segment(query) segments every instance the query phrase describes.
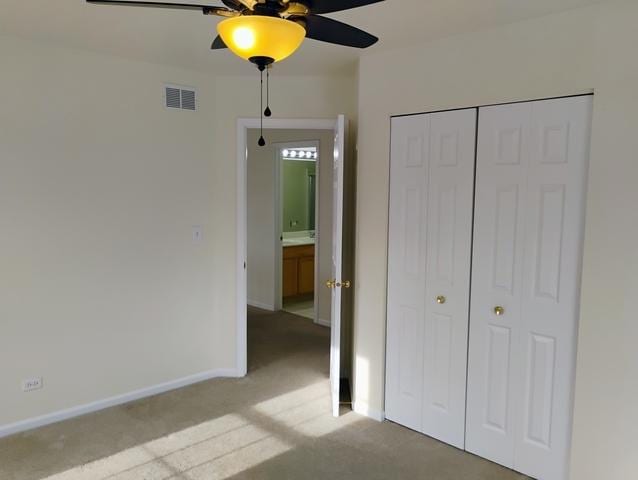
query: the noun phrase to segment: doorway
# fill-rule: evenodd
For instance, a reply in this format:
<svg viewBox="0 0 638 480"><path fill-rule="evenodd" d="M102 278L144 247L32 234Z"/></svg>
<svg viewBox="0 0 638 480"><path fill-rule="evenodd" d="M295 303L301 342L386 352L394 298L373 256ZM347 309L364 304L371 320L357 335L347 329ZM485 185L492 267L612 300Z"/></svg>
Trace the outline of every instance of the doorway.
<svg viewBox="0 0 638 480"><path fill-rule="evenodd" d="M266 142L277 143L275 132L286 130L302 131L317 130L333 139L333 148L320 149L334 154L330 156L332 168L329 174L332 196L332 208L324 209L331 213L332 239L331 251L326 255L319 253L319 257L330 259L330 271L327 275L319 274L319 285L328 285L328 289L319 288L318 292L328 292L330 307L326 316L330 326L330 377L332 412L336 417L340 410L341 378L351 379L351 326L352 316L348 309L351 304L351 242L350 227L344 225L344 211L349 217L350 205L344 207L344 177L349 176L345 171L347 124L344 116L331 120L297 120L267 119L264 123L265 133L271 133ZM259 240L264 248L281 251L281 235L275 240L275 233L269 236L248 235L248 196L251 190L248 181L248 150L251 143L250 130L260 128L260 119L239 119L238 124L237 151L237 178L238 182L237 215L237 236L238 240L237 261L237 369L239 377L248 374L247 350L248 272L252 265L248 250L248 240ZM323 321L320 293L317 321ZM279 296L272 295L272 309L277 305ZM269 281L275 288L281 283L270 276ZM263 216L270 220L270 227L274 229L273 216ZM317 231L326 231L319 225L315 225ZM273 184L277 180L271 175L270 179ZM321 250L326 242L319 241ZM315 187L322 188L318 180ZM286 138L280 138L280 143L285 142ZM347 320L342 322L344 312ZM321 205L314 206L321 211ZM349 195L354 190L348 189Z"/></svg>
<svg viewBox="0 0 638 480"><path fill-rule="evenodd" d="M330 156L335 147L332 130L306 129L265 129L263 134L268 140L267 146L261 147L256 143L261 134L260 129L247 129L247 189L246 193L247 225L247 305L271 312L286 311L325 327L331 327L331 291L325 287L325 282L330 279L332 256L332 164Z"/></svg>

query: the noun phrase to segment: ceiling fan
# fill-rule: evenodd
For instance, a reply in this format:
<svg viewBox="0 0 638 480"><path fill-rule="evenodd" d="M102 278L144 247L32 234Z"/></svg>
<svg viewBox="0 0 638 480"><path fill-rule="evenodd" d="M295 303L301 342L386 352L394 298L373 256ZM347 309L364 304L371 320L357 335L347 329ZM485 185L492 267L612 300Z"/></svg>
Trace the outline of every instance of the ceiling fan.
<svg viewBox="0 0 638 480"><path fill-rule="evenodd" d="M199 11L206 15L225 17L217 26L218 34L212 45L213 50L229 48L236 55L255 64L262 73L262 108L263 106L263 72L268 70L271 65L292 55L301 45L305 38L356 48L368 48L377 42L378 38L353 26L319 15L370 5L385 0L222 0L223 6L211 6L195 4L115 0L85 0L92 4L187 10ZM272 116L268 105L263 115ZM265 142L262 137L258 143L263 146Z"/></svg>
<svg viewBox="0 0 638 480"><path fill-rule="evenodd" d="M351 47L366 48L376 44L378 38L353 26L319 15L347 10L380 2L384 0L221 0L225 6L210 6L194 4L114 0L87 0L88 3L97 4L201 11L204 15L224 16L227 20L220 22L218 29L219 34L211 46L214 50L228 48L241 57L254 63L260 68L288 57L299 47L305 38Z"/></svg>

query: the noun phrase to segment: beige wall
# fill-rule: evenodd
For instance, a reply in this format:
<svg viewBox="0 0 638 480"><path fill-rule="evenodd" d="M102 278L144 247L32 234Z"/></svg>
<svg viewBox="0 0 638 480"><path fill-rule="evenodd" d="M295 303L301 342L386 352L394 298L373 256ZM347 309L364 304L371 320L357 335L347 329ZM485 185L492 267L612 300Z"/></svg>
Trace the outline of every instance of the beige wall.
<svg viewBox="0 0 638 480"><path fill-rule="evenodd" d="M0 388L0 426L206 372L231 372L236 366L235 336L236 172L236 118L259 115L258 77L215 77L183 70L2 37L0 52L2 60L0 126ZM356 114L355 78L279 77L274 73L272 107L276 117L333 118L339 113ZM167 81L199 88L200 109L197 113L164 110L162 83ZM44 376L44 389L24 395L21 390L21 379ZM203 243L192 243L192 226L203 226Z"/></svg>
<svg viewBox="0 0 638 480"><path fill-rule="evenodd" d="M638 475L638 374L637 323L638 221L634 210L638 202L638 93L638 57L634 51L638 42L638 4L634 2L616 2L537 19L487 31L449 38L423 46L366 56L360 61L357 212L355 323L355 400L359 410L383 411L384 374L389 149L390 115L596 91L595 101L579 344L572 477L576 480L625 480Z"/></svg>
<svg viewBox="0 0 638 480"><path fill-rule="evenodd" d="M222 367L234 367L234 363L220 355L214 319L215 305L221 301L211 279L220 253L214 243L212 180L215 79L182 70L52 47L5 37L0 42L2 107L0 111L0 386L0 426ZM198 87L201 108L198 112L168 111L163 105L163 81ZM43 390L26 394L21 391L21 380L39 376L45 378ZM192 226L202 225L205 241L196 245L192 239Z"/></svg>
<svg viewBox="0 0 638 480"><path fill-rule="evenodd" d="M328 289L322 288L323 282L330 279L332 260L332 200L333 178L332 157L334 146L334 132L330 130L288 130L268 129L263 133L268 143L265 147L258 147L259 130L250 129L248 133L248 161L247 165L248 197L247 201L248 219L248 240L247 244L248 262L248 300L256 305L275 306L275 249L281 243L275 241L278 237L275 232L279 226L274 224L275 213L278 203L275 192L275 166L277 151L276 143L307 141L319 141L319 178L318 182L319 196L319 256L320 262L319 277L320 283L314 292L319 295L319 319L325 322L330 322L331 312L331 295Z"/></svg>

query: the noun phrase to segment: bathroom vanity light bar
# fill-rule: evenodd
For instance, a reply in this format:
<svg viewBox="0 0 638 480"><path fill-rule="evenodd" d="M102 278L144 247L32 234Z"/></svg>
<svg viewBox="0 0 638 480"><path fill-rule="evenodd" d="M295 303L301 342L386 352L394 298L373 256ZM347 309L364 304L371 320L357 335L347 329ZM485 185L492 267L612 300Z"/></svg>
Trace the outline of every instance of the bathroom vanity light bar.
<svg viewBox="0 0 638 480"><path fill-rule="evenodd" d="M285 149L282 151L282 155L285 160L303 160L310 161L318 159L318 152L314 149Z"/></svg>

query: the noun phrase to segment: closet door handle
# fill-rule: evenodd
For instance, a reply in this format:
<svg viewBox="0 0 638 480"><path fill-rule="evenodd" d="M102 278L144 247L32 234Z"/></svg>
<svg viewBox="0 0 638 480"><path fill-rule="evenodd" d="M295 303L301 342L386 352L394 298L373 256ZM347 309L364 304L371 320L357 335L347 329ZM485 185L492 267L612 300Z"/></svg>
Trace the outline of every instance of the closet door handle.
<svg viewBox="0 0 638 480"><path fill-rule="evenodd" d="M502 316L505 314L505 310L504 307L500 306L496 306L494 309L494 314L497 316Z"/></svg>
<svg viewBox="0 0 638 480"><path fill-rule="evenodd" d="M441 305L446 303L447 300L445 296L441 295L436 297L436 302Z"/></svg>

